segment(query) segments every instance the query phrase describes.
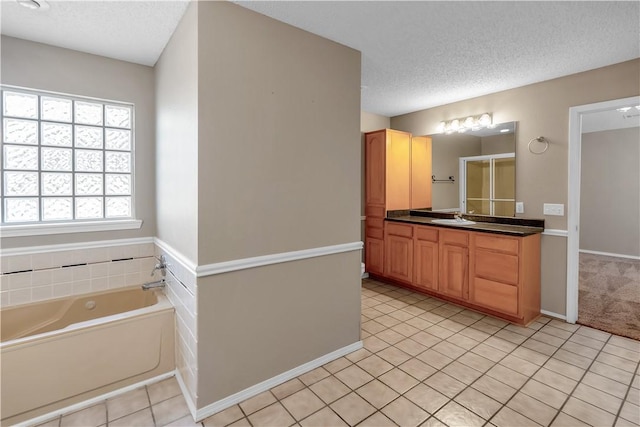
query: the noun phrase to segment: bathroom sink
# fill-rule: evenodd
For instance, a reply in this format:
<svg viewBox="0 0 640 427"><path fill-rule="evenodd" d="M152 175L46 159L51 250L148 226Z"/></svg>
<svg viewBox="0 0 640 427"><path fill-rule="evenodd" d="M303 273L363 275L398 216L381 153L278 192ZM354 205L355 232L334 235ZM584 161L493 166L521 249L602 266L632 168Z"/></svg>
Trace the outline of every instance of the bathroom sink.
<svg viewBox="0 0 640 427"><path fill-rule="evenodd" d="M476 222L468 220L462 219L461 220L455 219L435 219L430 222L438 224L455 225L471 225L476 224Z"/></svg>

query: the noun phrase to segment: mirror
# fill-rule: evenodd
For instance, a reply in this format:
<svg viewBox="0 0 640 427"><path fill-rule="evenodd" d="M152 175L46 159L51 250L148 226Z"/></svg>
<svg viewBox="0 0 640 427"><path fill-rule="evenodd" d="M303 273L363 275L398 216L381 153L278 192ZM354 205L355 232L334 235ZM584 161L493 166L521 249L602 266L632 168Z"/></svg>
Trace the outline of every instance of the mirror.
<svg viewBox="0 0 640 427"><path fill-rule="evenodd" d="M470 130L464 133L439 134L431 135L432 143L432 173L434 177L432 185L432 211L451 212L458 211L466 213L501 216L515 216L515 137L516 121L498 124L491 128L484 128L476 131Z"/></svg>

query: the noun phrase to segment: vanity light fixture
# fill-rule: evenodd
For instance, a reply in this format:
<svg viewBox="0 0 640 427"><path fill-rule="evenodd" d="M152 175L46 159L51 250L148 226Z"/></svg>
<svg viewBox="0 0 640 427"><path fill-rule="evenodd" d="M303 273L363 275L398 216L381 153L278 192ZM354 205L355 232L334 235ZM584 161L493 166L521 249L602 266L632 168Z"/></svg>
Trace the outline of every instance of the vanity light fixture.
<svg viewBox="0 0 640 427"><path fill-rule="evenodd" d="M455 119L448 121L444 121L440 122L436 129L438 133L444 133L449 134L457 132L459 133L463 133L469 130L478 130L482 128L489 128L494 127L491 113L485 113L480 115L463 118Z"/></svg>

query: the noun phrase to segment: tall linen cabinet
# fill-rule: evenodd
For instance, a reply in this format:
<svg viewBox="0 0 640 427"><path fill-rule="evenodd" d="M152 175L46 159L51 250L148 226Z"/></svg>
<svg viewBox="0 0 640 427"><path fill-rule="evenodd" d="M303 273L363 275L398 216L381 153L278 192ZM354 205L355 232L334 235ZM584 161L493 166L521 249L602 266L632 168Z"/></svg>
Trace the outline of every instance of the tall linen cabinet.
<svg viewBox="0 0 640 427"><path fill-rule="evenodd" d="M384 222L387 211L426 208L431 208L431 138L425 136L413 137L410 133L388 129L365 133L365 270L373 275L383 275L385 271Z"/></svg>

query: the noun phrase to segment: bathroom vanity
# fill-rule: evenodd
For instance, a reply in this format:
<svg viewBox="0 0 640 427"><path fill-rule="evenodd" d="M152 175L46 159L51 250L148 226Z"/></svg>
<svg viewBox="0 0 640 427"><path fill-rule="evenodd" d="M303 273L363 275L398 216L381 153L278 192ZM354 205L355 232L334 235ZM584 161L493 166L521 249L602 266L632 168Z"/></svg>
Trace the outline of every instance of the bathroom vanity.
<svg viewBox="0 0 640 427"><path fill-rule="evenodd" d="M430 174L431 168L430 138L420 139L405 132L386 129L365 134L366 163L365 168L365 268L371 277L431 295L525 326L540 315L540 235L544 229L544 220L478 215L460 215L431 211L431 181L424 176L424 167Z"/></svg>

